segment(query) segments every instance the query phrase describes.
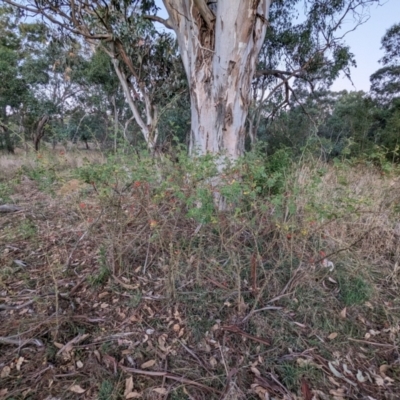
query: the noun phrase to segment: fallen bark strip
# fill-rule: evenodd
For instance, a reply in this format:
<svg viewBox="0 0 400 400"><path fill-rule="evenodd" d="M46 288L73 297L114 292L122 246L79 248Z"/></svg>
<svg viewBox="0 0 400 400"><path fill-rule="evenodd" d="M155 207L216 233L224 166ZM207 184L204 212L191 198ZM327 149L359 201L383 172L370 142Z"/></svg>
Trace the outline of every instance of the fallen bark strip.
<svg viewBox="0 0 400 400"><path fill-rule="evenodd" d="M19 305L14 306L10 306L5 304L0 304L0 309L9 310L19 310L28 306L34 303L36 301L34 300L29 300L29 301Z"/></svg>
<svg viewBox="0 0 400 400"><path fill-rule="evenodd" d="M3 344L7 344L19 346L20 348L25 346L29 344L33 344L37 346L38 347L44 347L43 342L38 339L29 339L25 340L21 339L16 339L9 337L0 337L0 343Z"/></svg>
<svg viewBox="0 0 400 400"><path fill-rule="evenodd" d="M166 371L149 371L138 369L123 366L119 364L119 366L123 371L136 374L157 377L161 377L177 381L186 384L199 387L199 388L216 393L220 395L223 393L219 391L210 387L183 377L178 375L173 374Z"/></svg>

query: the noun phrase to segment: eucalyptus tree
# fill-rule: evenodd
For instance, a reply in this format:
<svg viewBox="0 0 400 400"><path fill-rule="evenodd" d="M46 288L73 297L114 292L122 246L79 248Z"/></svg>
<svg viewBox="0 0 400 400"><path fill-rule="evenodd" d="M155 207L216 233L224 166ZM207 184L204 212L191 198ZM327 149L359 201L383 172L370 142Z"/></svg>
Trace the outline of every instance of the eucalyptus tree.
<svg viewBox="0 0 400 400"><path fill-rule="evenodd" d="M400 158L400 59L400 23L397 23L388 29L381 41L384 55L380 62L383 66L370 76L371 86L371 94L379 103L380 107L375 116L377 122L376 126L375 135L376 141L387 149L390 159L398 161Z"/></svg>
<svg viewBox="0 0 400 400"><path fill-rule="evenodd" d="M305 118L311 118L310 132L316 134L322 121L319 114L314 115L306 110L310 107L310 99L318 98L327 91L333 82L341 72L350 79L350 67L355 65L354 55L344 41L347 33L355 29L369 18L369 6L374 2L356 1L304 1L304 7L300 7L301 2L295 1L275 1L271 7L269 19L270 23L263 46L260 52L257 71L253 83L253 96L249 116L249 134L253 143L256 139L261 122L264 129L279 115L279 111L283 108L290 109L299 105L299 111L303 112Z"/></svg>
<svg viewBox="0 0 400 400"><path fill-rule="evenodd" d="M385 52L384 56L379 62L384 66L370 76L372 94L378 98L382 103L390 103L395 98L400 97L400 23L398 23L389 28L382 39L382 48Z"/></svg>
<svg viewBox="0 0 400 400"><path fill-rule="evenodd" d="M10 129L10 120L14 113L29 94L29 88L25 81L21 75L21 65L24 55L22 38L18 29L18 12L10 7L2 6L0 9L0 148L4 148L9 152L13 153L16 140Z"/></svg>

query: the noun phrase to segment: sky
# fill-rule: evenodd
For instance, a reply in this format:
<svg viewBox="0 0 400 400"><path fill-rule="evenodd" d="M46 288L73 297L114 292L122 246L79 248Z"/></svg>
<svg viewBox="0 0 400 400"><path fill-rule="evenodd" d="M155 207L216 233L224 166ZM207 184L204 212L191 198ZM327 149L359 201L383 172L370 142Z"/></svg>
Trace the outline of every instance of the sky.
<svg viewBox="0 0 400 400"><path fill-rule="evenodd" d="M344 76L339 77L334 83L331 89L335 91L346 90L350 91L357 90L369 91L370 85L369 76L382 66L378 62L382 57L384 51L380 50L381 44L381 40L387 29L396 23L400 23L400 0L381 0L382 6L374 5L370 8L370 16L367 22L360 26L354 31L347 34L344 41L349 45L357 63L357 68L351 68L351 76L353 84ZM159 15L165 18L167 15L161 0L156 0L157 5L161 8ZM350 18L344 27L345 32L355 24Z"/></svg>
<svg viewBox="0 0 400 400"><path fill-rule="evenodd" d="M331 89L335 91L344 90L360 90L369 91L370 86L369 77L382 66L378 61L384 54L381 48L381 40L388 28L396 23L400 23L400 0L384 0L381 6L372 6L370 10L370 18L366 23L358 27L355 31L348 34L345 39L346 42L355 56L357 68L351 68L351 76L354 87L348 79L342 76L335 81Z"/></svg>

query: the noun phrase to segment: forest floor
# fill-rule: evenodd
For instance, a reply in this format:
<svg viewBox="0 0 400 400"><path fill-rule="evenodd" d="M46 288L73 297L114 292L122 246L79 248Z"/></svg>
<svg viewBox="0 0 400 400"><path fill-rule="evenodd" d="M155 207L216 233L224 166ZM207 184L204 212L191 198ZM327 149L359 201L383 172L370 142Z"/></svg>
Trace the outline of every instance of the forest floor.
<svg viewBox="0 0 400 400"><path fill-rule="evenodd" d="M0 399L226 399L400 399L400 225L400 180L396 171L383 174L372 167L326 167L318 173L320 179L312 181L306 167L298 168L294 178L301 190L294 190L293 180L278 201L287 202L289 189L295 198L296 214L286 202L282 214L273 214L279 205L262 198L251 210L215 212L209 222L200 223L187 212L188 197L177 196L173 180L160 193L157 184L140 180L110 182L103 180L87 183L75 173L88 159L99 167L106 162L98 153L76 154L61 153L54 155L0 156L0 204L16 204L21 208L16 212L0 213ZM315 208L327 213L314 215ZM312 191L304 190L312 182Z"/></svg>

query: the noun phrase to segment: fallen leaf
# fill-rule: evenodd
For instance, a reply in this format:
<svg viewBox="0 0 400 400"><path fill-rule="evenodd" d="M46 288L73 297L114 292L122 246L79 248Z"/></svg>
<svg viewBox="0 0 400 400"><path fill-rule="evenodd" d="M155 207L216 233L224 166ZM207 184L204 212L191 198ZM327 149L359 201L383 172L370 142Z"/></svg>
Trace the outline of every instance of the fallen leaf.
<svg viewBox="0 0 400 400"><path fill-rule="evenodd" d="M349 379L347 378L335 368L331 362L328 363L329 368L334 375L338 378L340 378L344 380L355 387L357 387L357 384Z"/></svg>
<svg viewBox="0 0 400 400"><path fill-rule="evenodd" d="M251 371L258 377L262 376L261 375L261 374L259 370L253 366L252 368L251 366Z"/></svg>
<svg viewBox="0 0 400 400"><path fill-rule="evenodd" d="M358 381L362 383L368 380L367 379L367 378L363 376L362 371L358 370L357 375L357 377L356 375Z"/></svg>
<svg viewBox="0 0 400 400"><path fill-rule="evenodd" d="M353 373L348 369L347 364L343 364L343 366L342 364L344 372L348 375L353 376Z"/></svg>
<svg viewBox="0 0 400 400"><path fill-rule="evenodd" d="M159 394L163 395L167 395L168 392L166 388L160 387L162 388L157 388L153 389L153 391Z"/></svg>
<svg viewBox="0 0 400 400"><path fill-rule="evenodd" d="M335 390L330 390L329 393L334 396L334 400L345 400L344 395L344 389L340 389L342 388Z"/></svg>
<svg viewBox="0 0 400 400"><path fill-rule="evenodd" d="M133 391L133 378L132 376L128 378L127 378L125 382L125 388L124 395L125 397L130 393Z"/></svg>
<svg viewBox="0 0 400 400"><path fill-rule="evenodd" d="M308 359L298 358L296 361L298 365L302 368L304 368L308 366L312 363L312 360Z"/></svg>
<svg viewBox="0 0 400 400"><path fill-rule="evenodd" d="M141 368L144 369L150 368L154 366L156 362L156 360L150 360L146 362L141 365Z"/></svg>
<svg viewBox="0 0 400 400"><path fill-rule="evenodd" d="M332 333L328 336L329 341L330 340L334 340L338 335L338 333L334 332Z"/></svg>
<svg viewBox="0 0 400 400"><path fill-rule="evenodd" d="M129 399L138 398L142 397L142 394L138 392L133 392L129 393L128 395L126 395L125 399Z"/></svg>
<svg viewBox="0 0 400 400"><path fill-rule="evenodd" d="M377 385L382 387L387 386L391 386L394 381L394 380L386 376L385 378L379 377L381 376L376 375L374 378Z"/></svg>
<svg viewBox="0 0 400 400"><path fill-rule="evenodd" d="M331 371L336 377L341 378L344 376L338 371L337 370L330 361L328 364L328 365Z"/></svg>
<svg viewBox="0 0 400 400"><path fill-rule="evenodd" d="M389 367L389 365L385 364L384 364L379 367L380 375L381 375L383 379L384 378L386 377L386 372L388 371Z"/></svg>
<svg viewBox="0 0 400 400"><path fill-rule="evenodd" d="M93 352L95 355L98 362L102 361L101 360L101 356L99 351L98 350L94 350L94 352Z"/></svg>
<svg viewBox="0 0 400 400"><path fill-rule="evenodd" d="M330 400L330 397L326 394L323 392L319 390L313 390L314 397L313 398L313 399L318 400Z"/></svg>
<svg viewBox="0 0 400 400"><path fill-rule="evenodd" d="M212 356L212 358L211 356L209 362L212 368L215 368L216 367L218 363L215 357Z"/></svg>
<svg viewBox="0 0 400 400"><path fill-rule="evenodd" d="M20 371L22 364L24 360L24 357L19 357L19 358L16 364L16 368L19 372Z"/></svg>
<svg viewBox="0 0 400 400"><path fill-rule="evenodd" d="M11 372L11 368L9 366L5 366L2 370L0 376L1 378L5 378L5 377L9 376L10 372Z"/></svg>
<svg viewBox="0 0 400 400"><path fill-rule="evenodd" d="M363 304L372 310L374 309L373 305L368 301Z"/></svg>
<svg viewBox="0 0 400 400"><path fill-rule="evenodd" d="M4 396L8 393L8 389L6 388L2 389L0 389L0 396Z"/></svg>
<svg viewBox="0 0 400 400"><path fill-rule="evenodd" d="M377 376L376 375L375 380L376 384L381 387L383 387L385 385L384 378Z"/></svg>
<svg viewBox="0 0 400 400"><path fill-rule="evenodd" d="M75 385L71 386L68 390L75 393L80 394L84 393L85 391L85 389L84 389L78 385Z"/></svg>
<svg viewBox="0 0 400 400"><path fill-rule="evenodd" d="M346 307L340 312L339 316L341 319L345 319L346 317L347 311L347 307Z"/></svg>
<svg viewBox="0 0 400 400"><path fill-rule="evenodd" d="M335 385L339 387L342 385L333 378L334 377L328 376L328 380Z"/></svg>
<svg viewBox="0 0 400 400"><path fill-rule="evenodd" d="M172 327L175 332L179 332L180 330L180 325L178 324L174 324L173 327Z"/></svg>
<svg viewBox="0 0 400 400"><path fill-rule="evenodd" d="M305 400L312 400L313 396L308 383L304 378L301 383L301 391L302 395Z"/></svg>
<svg viewBox="0 0 400 400"><path fill-rule="evenodd" d="M254 392L258 395L261 400L269 400L270 398L269 394L267 390L261 386L256 384L252 384L251 387Z"/></svg>

